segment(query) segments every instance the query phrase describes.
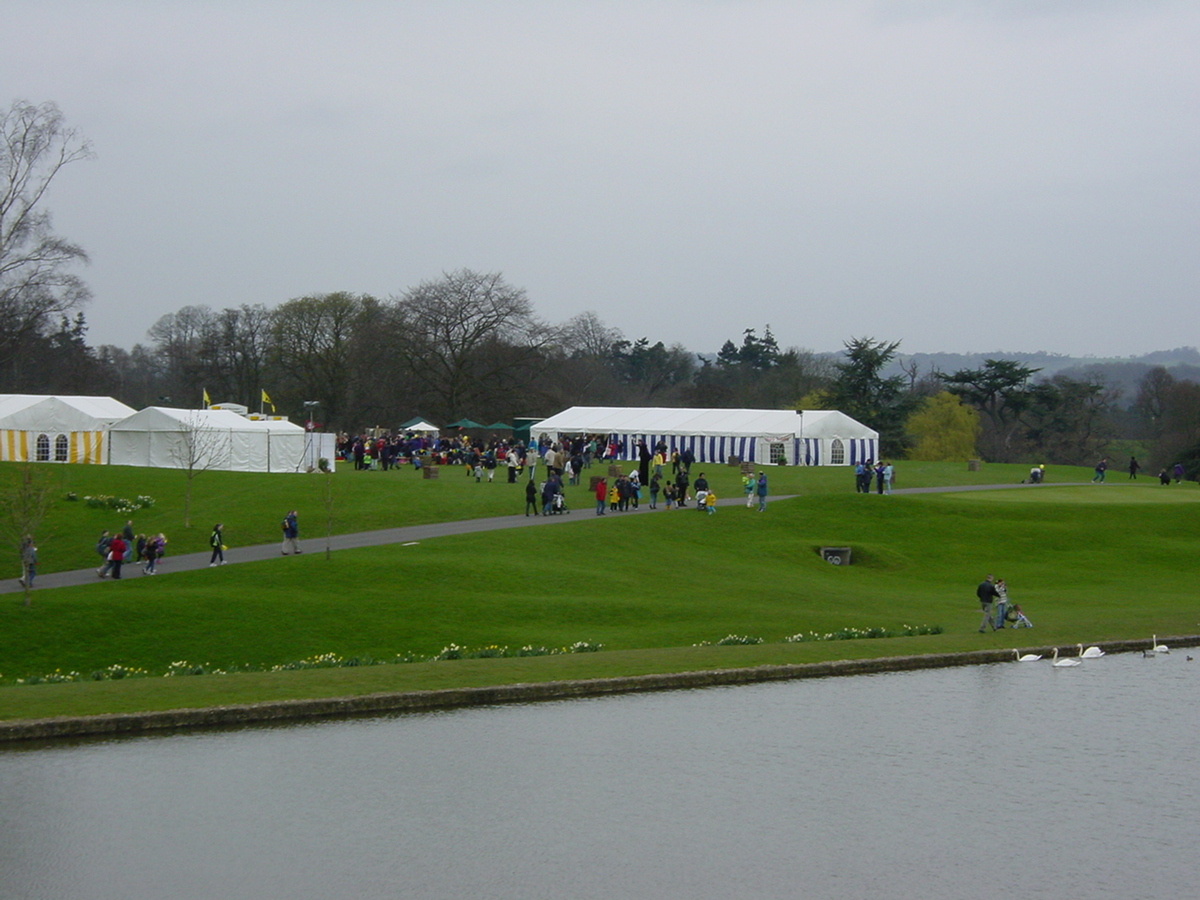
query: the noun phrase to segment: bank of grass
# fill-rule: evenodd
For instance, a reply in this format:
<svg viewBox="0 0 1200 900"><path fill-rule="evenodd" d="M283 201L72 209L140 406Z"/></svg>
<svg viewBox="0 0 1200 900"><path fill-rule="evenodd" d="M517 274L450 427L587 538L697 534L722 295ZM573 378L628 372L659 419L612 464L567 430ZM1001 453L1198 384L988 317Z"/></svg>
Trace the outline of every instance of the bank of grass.
<svg viewBox="0 0 1200 900"><path fill-rule="evenodd" d="M174 470L118 466L42 465L35 470L49 481L53 503L39 535L39 570L44 573L77 569L96 564L94 546L100 531L120 529L130 517L137 533L166 533L170 553L207 552L207 540L213 524L222 521L228 544L236 547L279 540L279 522L288 509L298 509L304 539L314 541L326 533L325 476L318 474L268 474L199 472L193 480L189 528L182 525L187 474ZM426 479L408 466L394 471L356 471L344 464L330 477L334 495L332 533L337 534L522 513L524 505L524 481L508 485L504 468L496 470L495 481L476 484L463 466L441 467L438 479ZM1028 466L987 464L972 472L963 464L901 462L897 467L898 487L1017 483L1028 473ZM853 493L853 472L844 468L768 467L771 494ZM142 494L155 498L154 506L128 515L110 509L90 507L83 498L101 495L133 499ZM700 467L720 497L741 496L739 469L717 465ZM595 506L587 485L588 475L608 473L607 463L585 471L582 485L566 487L567 503L578 512ZM1091 478L1090 469L1050 469L1050 481L1076 481ZM0 492L9 489L21 471L20 464L0 463ZM545 469L537 469L539 482Z"/></svg>
<svg viewBox="0 0 1200 900"><path fill-rule="evenodd" d="M161 672L178 659L217 667L272 666L327 653L348 657L433 656L450 643L471 648L489 645L564 647L579 641L604 643L605 652L521 659L483 659L306 671L0 687L0 719L160 709L270 700L666 672L765 664L1050 644L1195 632L1197 623L1195 521L1200 492L1127 484L887 497L804 489L799 499L772 503L766 515L736 506L705 517L692 509L651 516L578 517L555 527L444 538L420 543L241 565L110 585L39 591L27 610L12 596L0 608L0 673L5 681L60 669L87 673L115 663ZM1031 631L978 635L974 586L987 571L1003 575L1037 626ZM920 637L785 644L788 634L907 625L942 625L945 633ZM824 545L852 546L856 559L851 567L830 567L816 553ZM768 643L745 647L692 646L732 634L760 637ZM458 494L491 489L465 480ZM384 478L384 473L351 473L353 478Z"/></svg>

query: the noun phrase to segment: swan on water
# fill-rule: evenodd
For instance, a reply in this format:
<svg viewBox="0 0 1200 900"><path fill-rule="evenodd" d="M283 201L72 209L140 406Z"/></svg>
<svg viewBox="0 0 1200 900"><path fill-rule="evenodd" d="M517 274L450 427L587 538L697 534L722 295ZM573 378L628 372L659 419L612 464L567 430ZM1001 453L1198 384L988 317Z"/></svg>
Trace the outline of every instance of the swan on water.
<svg viewBox="0 0 1200 900"><path fill-rule="evenodd" d="M1052 660L1053 659L1052 665L1056 667L1066 667L1079 666L1081 663L1078 658L1064 658L1060 659L1058 655L1058 649L1056 646L1054 649Z"/></svg>
<svg viewBox="0 0 1200 900"><path fill-rule="evenodd" d="M1041 654L1026 654L1022 655L1019 650L1013 650L1016 661L1036 661L1042 659Z"/></svg>
<svg viewBox="0 0 1200 900"><path fill-rule="evenodd" d="M1152 646L1153 652L1160 653L1170 653L1169 648L1165 645L1161 645L1157 643L1157 637L1155 634L1152 640L1153 648Z"/></svg>
<svg viewBox="0 0 1200 900"><path fill-rule="evenodd" d="M1081 643L1077 645L1080 658L1085 659L1091 659L1103 657L1106 653L1095 645L1084 649Z"/></svg>

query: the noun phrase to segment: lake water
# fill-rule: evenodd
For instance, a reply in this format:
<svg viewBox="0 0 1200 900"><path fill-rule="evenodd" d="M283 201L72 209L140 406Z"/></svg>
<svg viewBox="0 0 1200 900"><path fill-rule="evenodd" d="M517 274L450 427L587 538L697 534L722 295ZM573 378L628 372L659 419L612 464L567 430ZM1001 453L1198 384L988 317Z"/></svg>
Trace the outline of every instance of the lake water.
<svg viewBox="0 0 1200 900"><path fill-rule="evenodd" d="M1043 661L650 694L0 750L0 899L75 900L380 897L777 898L1182 897L1197 889L1200 836L1200 754L1195 703L1200 667L1181 651L1148 661L1129 653L1058 670Z"/></svg>

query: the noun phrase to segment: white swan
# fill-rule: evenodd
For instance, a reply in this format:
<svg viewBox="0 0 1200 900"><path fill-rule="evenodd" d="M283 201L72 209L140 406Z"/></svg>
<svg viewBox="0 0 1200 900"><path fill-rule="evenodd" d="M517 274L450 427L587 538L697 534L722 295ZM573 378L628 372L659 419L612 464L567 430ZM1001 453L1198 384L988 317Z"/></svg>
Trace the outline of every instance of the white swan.
<svg viewBox="0 0 1200 900"><path fill-rule="evenodd" d="M1036 661L1042 659L1041 654L1026 654L1022 655L1019 650L1013 650L1016 661Z"/></svg>
<svg viewBox="0 0 1200 900"><path fill-rule="evenodd" d="M1105 652L1095 645L1084 649L1082 644L1078 644L1079 657L1083 659L1090 659L1099 658L1105 656Z"/></svg>
<svg viewBox="0 0 1200 900"><path fill-rule="evenodd" d="M1157 643L1157 637L1155 634L1152 640L1153 648L1152 646L1153 652L1160 653L1170 653L1169 648L1165 645L1161 645Z"/></svg>
<svg viewBox="0 0 1200 900"><path fill-rule="evenodd" d="M1060 659L1058 655L1058 648L1055 646L1053 654L1053 660L1052 665L1056 667L1068 667L1079 666L1081 663L1078 658L1064 658Z"/></svg>

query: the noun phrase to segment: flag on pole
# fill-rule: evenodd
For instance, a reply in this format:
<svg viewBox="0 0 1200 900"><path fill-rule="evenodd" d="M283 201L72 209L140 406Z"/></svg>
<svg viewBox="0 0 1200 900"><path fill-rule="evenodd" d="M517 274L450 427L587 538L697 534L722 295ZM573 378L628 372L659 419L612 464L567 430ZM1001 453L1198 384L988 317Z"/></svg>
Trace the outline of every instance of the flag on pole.
<svg viewBox="0 0 1200 900"><path fill-rule="evenodd" d="M205 409L209 408L211 404L210 398L208 394L206 389L202 388L203 402Z"/></svg>
<svg viewBox="0 0 1200 900"><path fill-rule="evenodd" d="M261 390L261 397L262 403L266 405L270 405L273 413L276 411L275 406L271 400L267 393L265 390Z"/></svg>

